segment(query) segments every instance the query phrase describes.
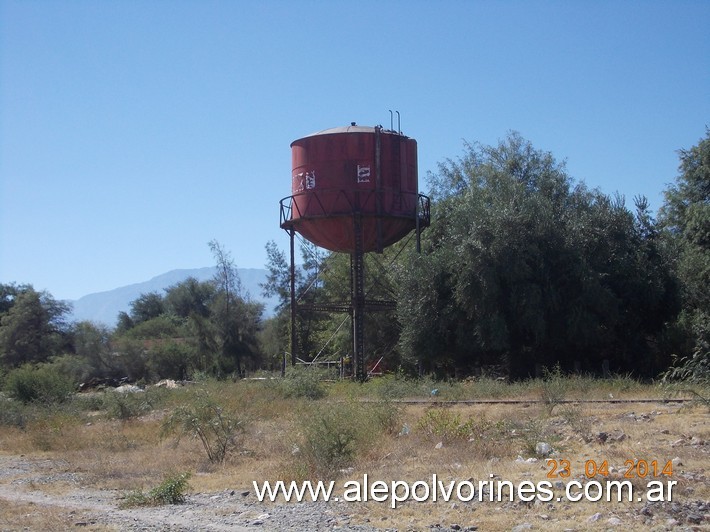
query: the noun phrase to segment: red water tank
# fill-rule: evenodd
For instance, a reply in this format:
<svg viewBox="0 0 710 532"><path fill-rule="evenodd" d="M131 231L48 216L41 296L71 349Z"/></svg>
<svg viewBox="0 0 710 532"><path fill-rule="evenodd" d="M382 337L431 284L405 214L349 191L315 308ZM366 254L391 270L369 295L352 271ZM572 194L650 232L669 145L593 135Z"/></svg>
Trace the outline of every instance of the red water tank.
<svg viewBox="0 0 710 532"><path fill-rule="evenodd" d="M316 245L337 252L355 252L357 230L362 236L362 252L379 251L401 239L416 227L418 212L417 142L397 132L377 127L352 126L329 129L298 139L292 143L292 196L282 200L282 227L291 227Z"/></svg>

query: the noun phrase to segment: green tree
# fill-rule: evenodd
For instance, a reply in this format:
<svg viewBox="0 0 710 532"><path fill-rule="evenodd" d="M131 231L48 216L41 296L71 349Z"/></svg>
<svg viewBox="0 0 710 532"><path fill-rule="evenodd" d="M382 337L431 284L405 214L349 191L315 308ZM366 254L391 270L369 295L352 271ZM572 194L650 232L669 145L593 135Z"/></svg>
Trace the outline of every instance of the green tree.
<svg viewBox="0 0 710 532"><path fill-rule="evenodd" d="M7 309L0 316L0 360L6 367L14 367L27 363L43 362L67 349L69 336L68 326L65 318L70 309L68 304L55 300L48 292L37 292L29 285L19 287L12 285L3 287L0 291L2 295L2 306Z"/></svg>
<svg viewBox="0 0 710 532"><path fill-rule="evenodd" d="M326 334L330 317L327 313L313 310L313 305L323 302L324 264L331 262L332 255L325 255L322 249L303 239L300 244L301 265L295 266L295 298L299 309L297 314L296 329L297 352L300 358L309 359L316 355L327 341ZM266 244L268 279L262 285L262 294L267 297L278 295L280 303L277 308L277 315L261 335L261 344L267 348L272 360L279 360L283 353L290 350L290 264L285 255L272 241ZM276 334L276 338L266 336Z"/></svg>
<svg viewBox="0 0 710 532"><path fill-rule="evenodd" d="M682 287L682 310L677 323L677 328L685 340L678 350L679 357L682 362L672 375L690 379L710 379L710 281L710 129L706 129L706 135L693 148L680 150L679 174L675 183L665 191L665 200L660 217L666 234L671 240L677 254L677 271Z"/></svg>
<svg viewBox="0 0 710 532"><path fill-rule="evenodd" d="M423 254L399 270L399 319L402 324L401 352L419 357L430 368L446 372L505 361L513 378L534 374L535 365L552 367L558 361L565 367L598 371L604 359L611 361L612 369L653 371L648 363L656 356L648 346L648 337L657 334L673 309L662 304L672 298L673 288L661 255L642 251L645 242L652 251L653 221L644 217L645 230L619 197L613 198L573 183L564 166L549 153L537 150L514 132L496 147L467 145L464 157L442 164L433 181L432 225L424 235Z"/></svg>
<svg viewBox="0 0 710 532"><path fill-rule="evenodd" d="M259 327L263 308L261 304L250 301L242 295L242 289L236 266L229 252L224 249L217 241L213 240L208 243L216 262L217 270L214 279L216 292L212 307L212 312L215 328L218 334L218 343L220 350L220 371L227 373L234 372L238 375L242 375L243 362L247 359L255 360L258 356L258 345L257 334Z"/></svg>
<svg viewBox="0 0 710 532"><path fill-rule="evenodd" d="M266 265L267 271L267 275L266 282L260 285L264 297L268 297L277 296L279 301L277 308L277 312L289 306L290 298L290 265L284 252L280 250L274 241L269 241L266 245L267 261ZM301 284L300 280L302 276L300 268L295 268L296 280L297 285Z"/></svg>
<svg viewBox="0 0 710 532"><path fill-rule="evenodd" d="M210 304L215 295L215 285L210 282L201 282L193 277L189 278L181 282L166 289L166 294L164 298L164 303L166 311L182 318L189 318L193 316L208 317L210 313Z"/></svg>
<svg viewBox="0 0 710 532"><path fill-rule="evenodd" d="M109 330L106 326L87 321L82 321L73 325L72 332L74 352L76 356L86 361L90 367L89 374L84 377L105 376L119 376L120 369L112 358L110 344L111 334Z"/></svg>
<svg viewBox="0 0 710 532"><path fill-rule="evenodd" d="M211 310L216 294L216 287L213 281L200 282L193 278L189 278L166 290L165 301L167 312L177 316L185 320L184 334L191 339L191 344L196 354L195 368L203 371L207 371L214 366L214 356L218 349L217 344L217 334Z"/></svg>
<svg viewBox="0 0 710 532"><path fill-rule="evenodd" d="M156 292L152 292L148 293L142 294L138 298L131 303L131 318L134 325L144 322L157 317L165 313L165 302L163 296Z"/></svg>

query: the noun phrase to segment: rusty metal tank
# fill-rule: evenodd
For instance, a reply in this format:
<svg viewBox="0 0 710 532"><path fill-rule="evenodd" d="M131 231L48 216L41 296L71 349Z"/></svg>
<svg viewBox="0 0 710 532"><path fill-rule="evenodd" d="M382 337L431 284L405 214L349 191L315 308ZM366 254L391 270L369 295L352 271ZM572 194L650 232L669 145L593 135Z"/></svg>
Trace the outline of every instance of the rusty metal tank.
<svg viewBox="0 0 710 532"><path fill-rule="evenodd" d="M292 142L292 195L282 200L281 226L290 227L315 244L332 251L348 253L378 251L395 243L417 227L420 215L420 198L418 192L417 157L417 142L398 132L377 127L358 126L354 123L349 126L323 130Z"/></svg>

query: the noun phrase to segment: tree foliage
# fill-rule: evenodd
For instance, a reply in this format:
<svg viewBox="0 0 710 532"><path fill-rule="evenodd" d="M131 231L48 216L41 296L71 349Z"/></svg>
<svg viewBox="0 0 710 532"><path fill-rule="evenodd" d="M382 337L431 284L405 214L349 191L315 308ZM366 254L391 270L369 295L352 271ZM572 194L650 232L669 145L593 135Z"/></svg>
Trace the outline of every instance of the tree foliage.
<svg viewBox="0 0 710 532"><path fill-rule="evenodd" d="M677 258L677 274L682 287L682 310L676 325L676 330L682 341L677 353L679 364L668 376L686 379L710 379L710 212L710 129L706 129L706 135L697 145L687 150L680 150L679 174L675 183L665 191L665 202L661 211L661 220L666 234L672 242Z"/></svg>
<svg viewBox="0 0 710 532"><path fill-rule="evenodd" d="M217 272L214 279L216 293L213 304L213 318L218 335L217 339L221 353L219 370L223 372L241 375L243 360L250 358L255 358L258 353L258 345L257 334L263 308L261 304L250 301L249 296L242 293L242 288L235 264L230 254L217 242L213 240L209 244L217 265Z"/></svg>
<svg viewBox="0 0 710 532"><path fill-rule="evenodd" d="M443 163L433 181L433 224L425 234L423 253L410 266L400 267L399 319L402 325L401 347L432 369L450 371L505 361L512 377L532 375L536 365L552 367L558 361L566 367L598 371L605 359L618 371L651 372L663 365L648 342L673 314L673 285L657 246L654 224L642 199L638 201L641 217L635 217L618 197L611 197L572 182L565 169L551 154L539 151L514 132L496 147L469 144L460 160Z"/></svg>
<svg viewBox="0 0 710 532"><path fill-rule="evenodd" d="M262 304L249 300L249 295L243 293L238 273L230 254L215 240L209 243L217 264L217 273L212 280L201 282L191 277L166 289L164 295L156 292L144 294L131 303L131 312L119 314L119 322L112 340L120 366L131 379L155 380L162 378L185 379L199 372L216 376L240 375L245 367L253 368L258 367L261 357L258 335L261 325Z"/></svg>
<svg viewBox="0 0 710 532"><path fill-rule="evenodd" d="M710 379L710 172L710 132L695 147L680 151L679 175L668 191L657 223L645 198L635 197L633 210L617 195L608 195L572 180L564 164L513 132L495 146L466 144L461 157L443 162L431 177L432 224L423 234L421 254L415 254L403 241L365 259L366 300L395 300L396 310L366 314L365 346L370 366L382 356L388 369L401 365L446 376L484 371L486 366L504 366L510 377L522 378L552 367L568 370L626 372L650 377L669 367L673 352L679 362L668 376L692 379ZM3 374L27 363L16 379L35 382L37 363L73 380L102 376L137 379L186 378L199 373L221 376L242 375L245 369L278 368L290 342L290 265L274 241L266 244L268 277L262 293L280 298L275 318L262 322L263 307L243 291L232 255L214 240L208 243L217 267L214 279L204 282L191 278L160 292L143 294L131 303L130 311L120 313L115 331L87 322L67 324L68 305L28 285L0 284L0 363ZM337 303L346 311L352 295L349 255L329 253L304 240L300 247L302 265L295 269L296 298L300 307L295 333L300 358L332 360L352 354L351 326L347 312L323 312L323 307Z"/></svg>
<svg viewBox="0 0 710 532"><path fill-rule="evenodd" d="M55 300L48 292L37 292L29 285L11 285L0 285L0 358L1 363L8 367L16 367L26 363L35 363L47 361L52 357L60 354L68 346L69 328L66 322L66 315L70 308L66 303Z"/></svg>

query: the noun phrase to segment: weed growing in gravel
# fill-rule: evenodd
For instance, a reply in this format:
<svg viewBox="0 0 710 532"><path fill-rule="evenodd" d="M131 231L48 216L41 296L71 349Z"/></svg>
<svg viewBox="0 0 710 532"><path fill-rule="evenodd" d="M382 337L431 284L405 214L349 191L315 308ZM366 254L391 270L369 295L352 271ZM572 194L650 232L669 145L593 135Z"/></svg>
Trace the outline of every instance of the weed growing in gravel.
<svg viewBox="0 0 710 532"><path fill-rule="evenodd" d="M166 477L159 485L153 488L146 494L142 490L138 489L128 493L119 506L121 508L127 508L139 506L152 506L184 503L186 498L185 492L189 489L189 485L188 481L191 475L188 471L179 474Z"/></svg>
<svg viewBox="0 0 710 532"><path fill-rule="evenodd" d="M565 378L558 362L551 370L546 367L543 368L543 375L541 391L540 395L547 408L548 415L551 415L555 406L559 405L564 399L568 390L569 379Z"/></svg>
<svg viewBox="0 0 710 532"><path fill-rule="evenodd" d="M515 437L522 443L522 447L521 451L527 456L535 456L538 454L537 449L537 444L548 439L543 421L534 417L523 422L518 422L513 424L514 428L510 434Z"/></svg>
<svg viewBox="0 0 710 532"><path fill-rule="evenodd" d="M564 408L560 409L559 416L569 425L573 432L575 434L580 437L586 442L590 442L592 439L592 423L589 417L584 414L578 406L568 405Z"/></svg>

